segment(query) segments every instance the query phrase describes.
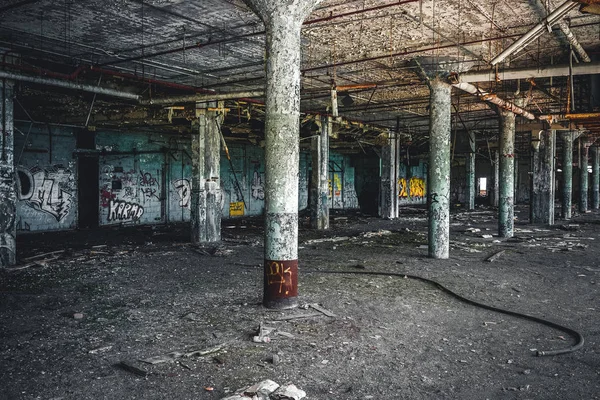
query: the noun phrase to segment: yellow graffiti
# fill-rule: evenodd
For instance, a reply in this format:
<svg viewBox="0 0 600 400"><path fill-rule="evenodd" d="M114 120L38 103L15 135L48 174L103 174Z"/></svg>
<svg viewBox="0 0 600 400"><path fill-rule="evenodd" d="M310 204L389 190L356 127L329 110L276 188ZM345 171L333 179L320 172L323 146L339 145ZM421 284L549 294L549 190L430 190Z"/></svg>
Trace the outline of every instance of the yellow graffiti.
<svg viewBox="0 0 600 400"><path fill-rule="evenodd" d="M400 178L398 181L399 190L398 188L399 196L401 198L407 198L408 196L407 183L405 178Z"/></svg>
<svg viewBox="0 0 600 400"><path fill-rule="evenodd" d="M334 180L333 185L335 189L335 194L336 196L340 196L342 185L341 179L339 174L335 173L334 174Z"/></svg>
<svg viewBox="0 0 600 400"><path fill-rule="evenodd" d="M423 178L411 177L409 181L407 182L406 178L400 178L398 181L398 193L400 198L415 198L413 197L421 198L425 197L425 183Z"/></svg>
<svg viewBox="0 0 600 400"><path fill-rule="evenodd" d="M243 216L244 214L244 203L242 202L232 202L234 203L230 203L230 216Z"/></svg>

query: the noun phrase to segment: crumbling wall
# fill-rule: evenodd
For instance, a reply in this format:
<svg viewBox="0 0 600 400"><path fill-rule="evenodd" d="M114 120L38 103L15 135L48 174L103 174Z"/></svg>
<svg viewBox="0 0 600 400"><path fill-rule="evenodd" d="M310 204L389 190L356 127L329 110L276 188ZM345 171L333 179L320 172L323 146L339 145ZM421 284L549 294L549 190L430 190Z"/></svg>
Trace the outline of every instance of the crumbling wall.
<svg viewBox="0 0 600 400"><path fill-rule="evenodd" d="M328 197L330 209L354 209L359 208L359 205L355 182L355 169L352 165L350 156L337 153L330 150L329 157L329 193Z"/></svg>
<svg viewBox="0 0 600 400"><path fill-rule="evenodd" d="M76 160L73 155L76 145L76 141L73 129L42 124L22 124L15 124L15 162L17 202L16 207L16 224L17 232L38 231L49 231L73 229L77 227L77 181Z"/></svg>

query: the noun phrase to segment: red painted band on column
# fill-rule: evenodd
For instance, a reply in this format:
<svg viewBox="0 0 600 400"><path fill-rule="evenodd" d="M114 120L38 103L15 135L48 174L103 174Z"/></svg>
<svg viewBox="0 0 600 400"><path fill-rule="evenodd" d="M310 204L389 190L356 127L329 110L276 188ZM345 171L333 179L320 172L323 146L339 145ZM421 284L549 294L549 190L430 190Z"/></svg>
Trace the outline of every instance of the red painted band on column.
<svg viewBox="0 0 600 400"><path fill-rule="evenodd" d="M265 298L269 299L273 299L293 297L297 297L298 293L297 277L298 275L298 260L265 260L265 264L264 275L265 285L264 289L265 293Z"/></svg>

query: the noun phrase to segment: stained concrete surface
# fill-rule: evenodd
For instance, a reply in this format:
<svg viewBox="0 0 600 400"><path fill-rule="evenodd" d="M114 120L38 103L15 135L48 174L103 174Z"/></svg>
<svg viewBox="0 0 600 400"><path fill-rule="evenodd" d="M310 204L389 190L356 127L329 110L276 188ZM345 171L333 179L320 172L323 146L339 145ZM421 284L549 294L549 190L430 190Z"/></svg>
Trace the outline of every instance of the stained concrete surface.
<svg viewBox="0 0 600 400"><path fill-rule="evenodd" d="M578 215L563 228L528 225L517 220L514 239L482 238L496 233L496 210L479 208L474 212L453 211L451 218L451 251L449 260L427 259L427 225L425 208L402 208L399 220L387 221L356 214L331 214L332 229L326 232L309 230L307 218L301 218L300 243L300 304L319 303L337 316L329 317L312 310L270 311L262 307L262 229L260 220L224 221L222 245L198 248L189 243L189 225L180 225L25 235L18 238L20 264L26 258L51 251L66 250L58 259L18 271L0 271L0 395L4 399L219 399L227 393L267 378L283 383L291 382L307 392L308 399L600 399L600 373L598 309L600 267L598 246L600 214ZM533 349L554 349L571 345L573 341L567 334L535 323L483 310L460 302L429 284L396 277L319 274L319 271L386 271L420 275L431 278L472 299L553 320L579 330L587 338L584 348L576 352L554 357L535 357ZM151 365L138 360L170 353L207 349L222 344L220 352ZM269 343L252 342L261 321L285 334L273 334ZM124 360L148 372L144 378L116 366ZM502 248L507 251L494 263L482 261ZM315 316L276 322L266 322L302 313ZM526 219L527 208L517 207L516 218Z"/></svg>

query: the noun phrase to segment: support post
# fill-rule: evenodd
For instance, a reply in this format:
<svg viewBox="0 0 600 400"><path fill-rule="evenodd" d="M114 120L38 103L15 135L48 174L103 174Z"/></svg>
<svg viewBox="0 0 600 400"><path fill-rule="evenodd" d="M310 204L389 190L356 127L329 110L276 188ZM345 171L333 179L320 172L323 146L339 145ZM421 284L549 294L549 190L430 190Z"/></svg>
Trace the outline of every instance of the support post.
<svg viewBox="0 0 600 400"><path fill-rule="evenodd" d="M0 241L0 266L9 266L16 264L16 226L15 222L16 214L16 201L15 176L14 160L13 101L13 82L5 79L0 82L0 94L1 98L0 109L0 128L1 132L0 139Z"/></svg>
<svg viewBox="0 0 600 400"><path fill-rule="evenodd" d="M519 157L517 153L515 151L514 162L514 195L513 193L514 204L515 206L518 202L519 186L520 179L519 178Z"/></svg>
<svg viewBox="0 0 600 400"><path fill-rule="evenodd" d="M571 219L572 215L572 195L573 165L573 132L570 131L566 132L561 132L560 136L563 142L562 165L563 180L562 183L562 217L566 220Z"/></svg>
<svg viewBox="0 0 600 400"><path fill-rule="evenodd" d="M589 144L586 138L580 136L581 151L579 165L580 188L579 205L579 211L582 213L586 213L588 210L588 181L588 166Z"/></svg>
<svg viewBox="0 0 600 400"><path fill-rule="evenodd" d="M300 82L301 38L301 26L305 19L320 0L244 0L263 21L266 31L266 47L267 60L266 64L265 147L265 208L264 281L263 304L269 308L292 308L298 306L298 205Z"/></svg>
<svg viewBox="0 0 600 400"><path fill-rule="evenodd" d="M476 173L475 169L476 165L476 140L475 135L473 131L468 131L469 147L469 151L466 158L466 174L467 196L467 210L475 210L476 183Z"/></svg>
<svg viewBox="0 0 600 400"><path fill-rule="evenodd" d="M500 170L499 151L494 149L494 155L493 166L494 170L493 183L493 189L492 206L498 207L499 203L499 188Z"/></svg>
<svg viewBox="0 0 600 400"><path fill-rule="evenodd" d="M594 147L591 149L592 159L592 198L591 209L600 209L600 147Z"/></svg>
<svg viewBox="0 0 600 400"><path fill-rule="evenodd" d="M329 133L332 127L332 122L331 117L322 117L320 135L315 135L312 139L311 144L312 162L311 193L311 226L313 229L324 230L329 229L328 185L329 141Z"/></svg>
<svg viewBox="0 0 600 400"><path fill-rule="evenodd" d="M549 130L544 130L539 133L539 146L536 144L533 149L533 163L532 190L530 206L530 221L533 223L538 223L554 225L554 171L555 131Z"/></svg>
<svg viewBox="0 0 600 400"><path fill-rule="evenodd" d="M500 173L499 188L498 221L498 228L499 236L505 238L509 238L513 236L514 230L514 153L515 127L515 114L509 111L501 110L501 128L499 146L500 158L499 175Z"/></svg>
<svg viewBox="0 0 600 400"><path fill-rule="evenodd" d="M440 259L449 259L449 229L450 209L449 205L450 189L450 144L451 122L451 86L443 82L438 77L429 80L430 94L430 150L428 172L428 206L429 210L428 235L428 249L429 257Z"/></svg>
<svg viewBox="0 0 600 400"><path fill-rule="evenodd" d="M382 169L380 182L381 186L380 191L380 217L386 219L394 219L396 216L396 197L396 189L397 185L396 180L396 144L395 135L390 131L388 141L382 148Z"/></svg>
<svg viewBox="0 0 600 400"><path fill-rule="evenodd" d="M209 111L205 106L197 109L198 131L192 138L192 183L191 210L192 243L206 243L217 242L221 240L221 226L222 210L221 201L222 195L220 183L220 146L221 142L220 123L220 117L216 111Z"/></svg>

